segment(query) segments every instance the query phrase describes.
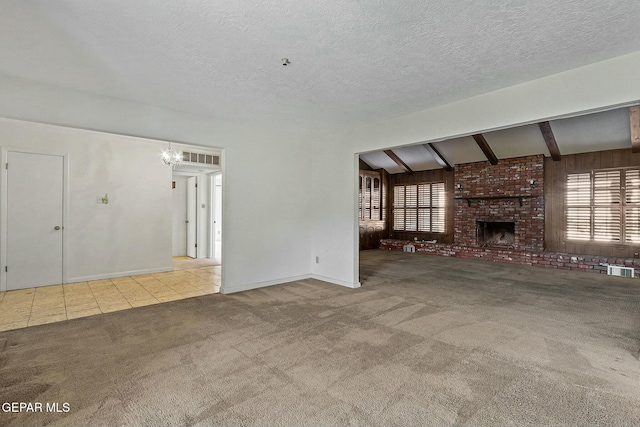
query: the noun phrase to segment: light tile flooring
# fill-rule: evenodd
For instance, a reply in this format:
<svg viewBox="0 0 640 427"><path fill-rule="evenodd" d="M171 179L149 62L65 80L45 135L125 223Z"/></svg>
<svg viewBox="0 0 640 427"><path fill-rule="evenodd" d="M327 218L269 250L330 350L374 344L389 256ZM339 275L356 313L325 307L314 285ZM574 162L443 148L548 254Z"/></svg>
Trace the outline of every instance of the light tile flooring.
<svg viewBox="0 0 640 427"><path fill-rule="evenodd" d="M220 265L203 267L176 269L171 272L127 277L10 291L0 293L0 331L4 331L60 321L171 301L219 292L220 284Z"/></svg>

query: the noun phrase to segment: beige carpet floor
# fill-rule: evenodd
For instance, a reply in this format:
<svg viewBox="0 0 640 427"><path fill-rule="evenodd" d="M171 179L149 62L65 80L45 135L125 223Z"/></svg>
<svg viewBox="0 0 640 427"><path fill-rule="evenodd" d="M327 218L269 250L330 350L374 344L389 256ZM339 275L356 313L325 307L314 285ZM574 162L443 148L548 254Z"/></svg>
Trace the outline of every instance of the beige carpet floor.
<svg viewBox="0 0 640 427"><path fill-rule="evenodd" d="M0 333L0 402L69 403L69 412L0 413L0 426L46 425L108 426L123 425L258 425L281 426L316 425L438 425L640 425L640 289L638 281L590 274L380 251L362 252L362 288L353 290L313 280L307 280L231 295L212 295Z"/></svg>

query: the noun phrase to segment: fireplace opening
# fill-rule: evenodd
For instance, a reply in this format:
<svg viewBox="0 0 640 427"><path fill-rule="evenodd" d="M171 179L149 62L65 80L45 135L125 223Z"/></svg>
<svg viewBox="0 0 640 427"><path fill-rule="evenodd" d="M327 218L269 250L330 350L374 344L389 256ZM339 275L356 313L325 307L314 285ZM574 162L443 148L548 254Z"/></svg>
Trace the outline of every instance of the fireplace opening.
<svg viewBox="0 0 640 427"><path fill-rule="evenodd" d="M476 230L477 244L481 247L488 247L511 248L515 247L515 222L498 222L476 221Z"/></svg>

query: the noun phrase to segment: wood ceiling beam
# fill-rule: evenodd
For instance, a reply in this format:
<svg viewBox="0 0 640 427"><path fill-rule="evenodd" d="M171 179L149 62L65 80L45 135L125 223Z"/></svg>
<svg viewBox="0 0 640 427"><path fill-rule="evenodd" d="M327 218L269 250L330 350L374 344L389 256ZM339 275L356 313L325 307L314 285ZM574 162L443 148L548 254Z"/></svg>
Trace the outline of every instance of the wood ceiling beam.
<svg viewBox="0 0 640 427"><path fill-rule="evenodd" d="M413 174L413 170L405 163L391 150L384 150L384 153L388 156L400 167L407 173L409 174Z"/></svg>
<svg viewBox="0 0 640 427"><path fill-rule="evenodd" d="M495 165L498 163L498 159L493 151L482 134L476 134L471 136L475 140L479 147L483 152L487 159L491 165Z"/></svg>
<svg viewBox="0 0 640 427"><path fill-rule="evenodd" d="M631 141L633 153L640 153L640 105L629 107L630 117Z"/></svg>
<svg viewBox="0 0 640 427"><path fill-rule="evenodd" d="M559 149L554 135L549 122L546 121L538 123L540 129L542 134L551 156L554 161L561 161L561 154Z"/></svg>
<svg viewBox="0 0 640 427"><path fill-rule="evenodd" d="M445 171L452 171L453 169L452 165L448 162L446 158L442 155L432 143L422 144L430 153L437 162L439 164L443 167Z"/></svg>
<svg viewBox="0 0 640 427"><path fill-rule="evenodd" d="M359 158L359 169L364 170L368 170L373 171L373 168L365 161L361 158Z"/></svg>

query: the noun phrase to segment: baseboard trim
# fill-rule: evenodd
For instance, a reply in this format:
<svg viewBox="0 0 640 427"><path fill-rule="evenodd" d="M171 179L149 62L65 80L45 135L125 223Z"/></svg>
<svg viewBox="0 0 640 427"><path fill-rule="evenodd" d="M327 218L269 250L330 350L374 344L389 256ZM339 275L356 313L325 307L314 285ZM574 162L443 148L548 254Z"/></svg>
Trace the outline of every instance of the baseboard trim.
<svg viewBox="0 0 640 427"><path fill-rule="evenodd" d="M220 294L228 294L277 285L288 283L295 281L307 279L314 279L349 288L358 288L361 286L360 282L352 283L316 274L307 274L303 275L268 281L231 287L222 286L220 290Z"/></svg>
<svg viewBox="0 0 640 427"><path fill-rule="evenodd" d="M95 275L78 277L68 278L66 283L72 283L90 281L131 276L150 274L168 272L174 271L172 266L167 268L149 269L110 273Z"/></svg>
<svg viewBox="0 0 640 427"><path fill-rule="evenodd" d="M250 290L260 288L282 284L311 278L311 274L307 274L303 275L285 278L255 283L247 284L236 286L223 286L219 289L221 294L228 294Z"/></svg>
<svg viewBox="0 0 640 427"><path fill-rule="evenodd" d="M359 282L349 282L336 279L325 276L315 274L311 274L311 278L322 281L350 288L357 288L361 287L361 283Z"/></svg>

